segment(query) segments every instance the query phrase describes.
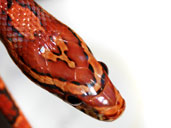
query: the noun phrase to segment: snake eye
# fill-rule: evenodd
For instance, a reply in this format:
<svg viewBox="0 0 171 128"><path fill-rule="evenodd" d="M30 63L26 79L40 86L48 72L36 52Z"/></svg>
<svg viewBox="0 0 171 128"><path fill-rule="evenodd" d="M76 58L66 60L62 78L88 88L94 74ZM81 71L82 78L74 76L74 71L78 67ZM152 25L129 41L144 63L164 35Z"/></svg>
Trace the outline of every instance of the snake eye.
<svg viewBox="0 0 171 128"><path fill-rule="evenodd" d="M70 95L68 96L67 97L67 101L74 106L77 106L81 104L83 102L75 96Z"/></svg>
<svg viewBox="0 0 171 128"><path fill-rule="evenodd" d="M99 62L103 68L106 72L108 74L109 73L107 65L103 62L99 61Z"/></svg>

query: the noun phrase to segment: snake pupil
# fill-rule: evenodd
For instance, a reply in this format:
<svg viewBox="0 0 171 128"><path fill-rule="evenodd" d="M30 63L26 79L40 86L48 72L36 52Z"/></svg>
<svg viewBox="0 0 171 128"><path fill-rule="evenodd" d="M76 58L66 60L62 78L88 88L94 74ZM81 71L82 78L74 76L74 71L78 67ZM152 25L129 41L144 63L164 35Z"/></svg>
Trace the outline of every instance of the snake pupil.
<svg viewBox="0 0 171 128"><path fill-rule="evenodd" d="M73 105L78 105L82 103L82 101L76 97L75 96L71 96L71 95L67 97L67 101Z"/></svg>

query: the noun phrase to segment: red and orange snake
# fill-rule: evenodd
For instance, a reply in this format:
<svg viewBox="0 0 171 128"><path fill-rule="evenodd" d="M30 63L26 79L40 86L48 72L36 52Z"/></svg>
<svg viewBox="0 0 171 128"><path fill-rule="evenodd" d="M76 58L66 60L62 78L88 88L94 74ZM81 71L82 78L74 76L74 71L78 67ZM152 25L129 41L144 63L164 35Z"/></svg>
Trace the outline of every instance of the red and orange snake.
<svg viewBox="0 0 171 128"><path fill-rule="evenodd" d="M85 113L97 119L107 121L111 121L116 119L124 111L125 107L125 101L121 96L119 92L113 85L108 76L107 68L104 63L97 61L88 47L82 39L70 28L56 19L41 7L37 3L32 0L0 0L0 38L2 42L5 46L9 54L14 61L24 74L34 82L43 88L59 97L66 102ZM2 96L7 94L2 93L5 88L0 83L0 101ZM3 110L3 106L1 103L0 106L1 111ZM18 118L16 117L13 123Z"/></svg>

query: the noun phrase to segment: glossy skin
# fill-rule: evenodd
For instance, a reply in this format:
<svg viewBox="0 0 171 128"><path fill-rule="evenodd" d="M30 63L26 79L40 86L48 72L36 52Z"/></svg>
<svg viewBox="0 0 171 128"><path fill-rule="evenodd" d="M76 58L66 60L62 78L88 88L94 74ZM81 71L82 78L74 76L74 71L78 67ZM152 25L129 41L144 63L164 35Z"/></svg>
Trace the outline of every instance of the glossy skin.
<svg viewBox="0 0 171 128"><path fill-rule="evenodd" d="M7 121L10 125L13 128L31 128L31 127L26 119L19 108L17 107L15 102L8 91L5 87L5 85L0 77L0 111L4 116L7 120Z"/></svg>
<svg viewBox="0 0 171 128"><path fill-rule="evenodd" d="M32 0L1 0L0 13L1 17L0 22L0 37L3 43L6 47L10 55L14 61L25 74L33 81L50 92L56 95L68 103L82 111L87 114L97 119L102 120L111 121L116 119L122 113L125 108L125 102L118 91L113 85L108 77L107 72L107 67L103 64L99 63L94 57L92 53L88 47L80 37L72 30L67 26L57 20L51 15L43 9L36 3Z"/></svg>

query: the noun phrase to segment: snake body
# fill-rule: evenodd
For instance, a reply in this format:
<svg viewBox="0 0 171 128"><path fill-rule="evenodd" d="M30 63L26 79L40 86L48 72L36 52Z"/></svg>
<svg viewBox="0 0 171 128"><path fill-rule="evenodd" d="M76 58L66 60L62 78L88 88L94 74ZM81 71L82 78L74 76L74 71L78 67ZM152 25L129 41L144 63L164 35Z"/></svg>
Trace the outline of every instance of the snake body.
<svg viewBox="0 0 171 128"><path fill-rule="evenodd" d="M16 104L11 95L5 86L5 85L1 78L0 79L0 113L2 113L9 124L9 127L16 128L31 128L30 124L28 122L19 108ZM0 125L1 127L1 122Z"/></svg>
<svg viewBox="0 0 171 128"><path fill-rule="evenodd" d="M22 71L25 75L29 77L32 81L36 83L43 88L59 97L76 108L89 115L97 119L102 120L111 121L117 118L122 113L125 108L125 101L121 96L119 92L113 85L108 76L107 72L107 68L104 64L97 61L88 47L82 39L70 28L56 19L41 7L37 3L32 0L1 0L0 5L0 38L3 43L8 51L9 54L17 65Z"/></svg>

